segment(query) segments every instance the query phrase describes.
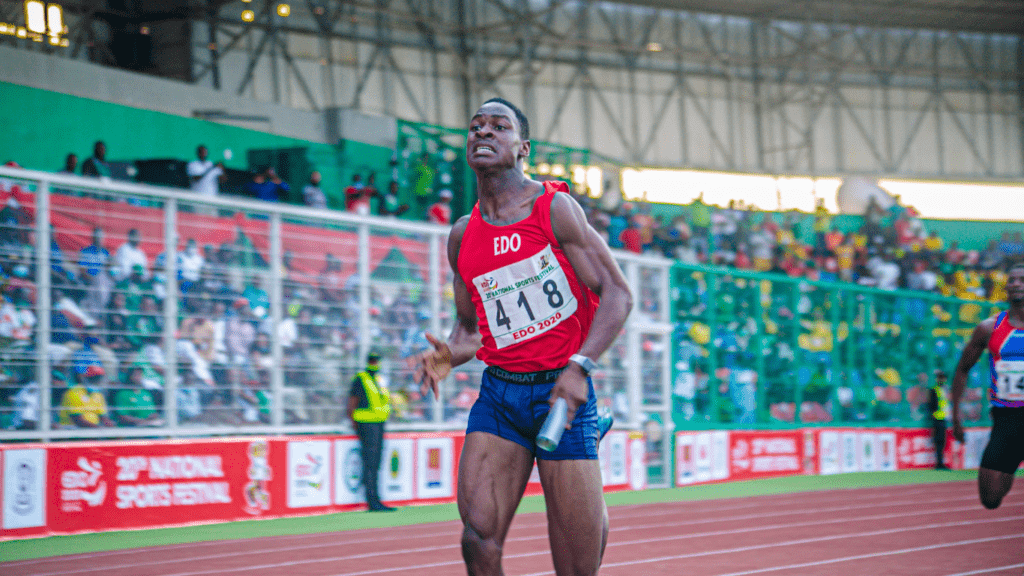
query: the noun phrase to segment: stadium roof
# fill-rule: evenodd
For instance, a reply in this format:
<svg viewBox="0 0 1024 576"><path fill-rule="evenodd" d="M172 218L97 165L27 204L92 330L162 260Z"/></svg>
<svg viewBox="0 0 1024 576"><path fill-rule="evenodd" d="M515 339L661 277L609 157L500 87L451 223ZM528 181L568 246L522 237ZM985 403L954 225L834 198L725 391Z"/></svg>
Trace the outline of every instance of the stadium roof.
<svg viewBox="0 0 1024 576"><path fill-rule="evenodd" d="M1020 0L617 0L617 2L655 7L756 18L850 24L877 27L918 28L1024 35L1024 1Z"/></svg>

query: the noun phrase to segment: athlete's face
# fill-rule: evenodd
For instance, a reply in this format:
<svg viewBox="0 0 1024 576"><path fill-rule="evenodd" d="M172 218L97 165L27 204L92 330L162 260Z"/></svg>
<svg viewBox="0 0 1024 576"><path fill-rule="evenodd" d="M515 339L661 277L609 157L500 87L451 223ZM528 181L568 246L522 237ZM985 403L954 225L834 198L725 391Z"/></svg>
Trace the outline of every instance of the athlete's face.
<svg viewBox="0 0 1024 576"><path fill-rule="evenodd" d="M467 141L466 157L471 169L478 170L492 168L511 168L516 166L518 162L529 154L530 143L521 139L519 132L520 128L513 111L506 106L497 102L483 104L471 120Z"/></svg>
<svg viewBox="0 0 1024 576"><path fill-rule="evenodd" d="M1006 288L1009 302L1013 305L1017 306L1024 305L1024 267L1018 266L1011 269L1008 274L1007 283Z"/></svg>

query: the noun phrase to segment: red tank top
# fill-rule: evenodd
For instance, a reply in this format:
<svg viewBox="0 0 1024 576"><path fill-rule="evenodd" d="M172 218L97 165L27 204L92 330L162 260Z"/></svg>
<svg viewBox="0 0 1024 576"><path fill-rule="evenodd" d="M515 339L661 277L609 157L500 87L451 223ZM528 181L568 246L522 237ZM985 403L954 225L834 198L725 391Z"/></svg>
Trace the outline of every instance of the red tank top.
<svg viewBox="0 0 1024 576"><path fill-rule="evenodd" d="M588 333L600 299L580 282L560 247L551 227L551 203L557 191L568 192L567 184L560 182L544 182L545 190L536 200L529 216L520 222L504 226L491 225L482 218L477 202L463 236L458 259L459 272L469 291L477 313L482 345L476 356L486 364L514 372L529 372L559 368L566 365L570 356L578 352Z"/></svg>

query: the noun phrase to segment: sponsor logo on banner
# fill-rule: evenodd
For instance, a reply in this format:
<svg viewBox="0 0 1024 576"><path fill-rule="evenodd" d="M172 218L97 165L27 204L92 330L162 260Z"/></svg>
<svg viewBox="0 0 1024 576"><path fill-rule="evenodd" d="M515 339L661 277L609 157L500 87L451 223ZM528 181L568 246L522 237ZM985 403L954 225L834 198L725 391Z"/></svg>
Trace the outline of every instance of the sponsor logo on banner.
<svg viewBox="0 0 1024 576"><path fill-rule="evenodd" d="M640 490L644 489L646 482L647 468L645 460L646 445L643 437L638 435L637 437L630 438L629 442L630 458L630 464L629 485L632 490ZM625 466L625 461L622 465Z"/></svg>
<svg viewBox="0 0 1024 576"><path fill-rule="evenodd" d="M765 477L801 471L800 448L801 437L798 432L774 433L742 432L731 432L730 437L731 442L730 457L730 477L738 479Z"/></svg>
<svg viewBox="0 0 1024 576"><path fill-rule="evenodd" d="M76 460L77 469L66 470L60 474L61 490L61 511L66 512L82 512L83 506L94 507L102 505L106 498L107 492L107 483L103 478L103 470L102 463L97 460L90 460L83 455Z"/></svg>
<svg viewBox="0 0 1024 576"><path fill-rule="evenodd" d="M447 498L453 496L453 439L449 437L439 438L421 438L417 440L417 498Z"/></svg>
<svg viewBox="0 0 1024 576"><path fill-rule="evenodd" d="M878 470L883 471L894 471L897 469L896 464L896 437L894 433L890 432L876 433L876 441Z"/></svg>
<svg viewBox="0 0 1024 576"><path fill-rule="evenodd" d="M871 433L861 433L859 436L860 458L860 471L866 472L875 471L876 465L875 434Z"/></svg>
<svg viewBox="0 0 1024 576"><path fill-rule="evenodd" d="M845 473L858 472L860 466L859 457L858 434L855 432L843 432L841 435L842 458L841 462L841 471Z"/></svg>
<svg viewBox="0 0 1024 576"><path fill-rule="evenodd" d="M740 439L735 442L731 452L733 472L735 473L739 472L744 473L749 471L751 466L749 458L749 445L746 440Z"/></svg>
<svg viewBox="0 0 1024 576"><path fill-rule="evenodd" d="M425 481L428 488L437 488L441 486L442 476L441 448L428 448L426 452L427 457L426 460Z"/></svg>
<svg viewBox="0 0 1024 576"><path fill-rule="evenodd" d="M711 443L711 437L709 433L703 432L697 434L695 440L695 480L698 482L706 482L712 480L712 466Z"/></svg>
<svg viewBox="0 0 1024 576"><path fill-rule="evenodd" d="M803 462L803 470L804 474L815 474L816 448L817 450L815 432L810 430L805 430L803 436L804 445Z"/></svg>
<svg viewBox="0 0 1024 576"><path fill-rule="evenodd" d="M695 436L687 433L680 433L676 435L676 484L680 486L694 483L696 479Z"/></svg>
<svg viewBox="0 0 1024 576"><path fill-rule="evenodd" d="M42 449L30 449L26 450L8 450L3 453L3 504L2 525L4 529L11 529L40 527L45 525L46 463L46 451Z"/></svg>
<svg viewBox="0 0 1024 576"><path fill-rule="evenodd" d="M970 429L965 431L965 440L963 462L963 469L975 469L980 466L981 458L990 436L990 429Z"/></svg>
<svg viewBox="0 0 1024 576"><path fill-rule="evenodd" d="M383 464L381 468L378 484L382 500L389 501L410 500L414 498L413 479L414 441L410 439L385 439L383 449Z"/></svg>
<svg viewBox="0 0 1024 576"><path fill-rule="evenodd" d="M931 436L931 430L912 430L900 431L898 435L897 454L897 464L900 469L933 467L935 463L934 447Z"/></svg>
<svg viewBox="0 0 1024 576"><path fill-rule="evenodd" d="M722 431L711 433L712 478L716 480L725 479L729 477L729 437L728 432Z"/></svg>
<svg viewBox="0 0 1024 576"><path fill-rule="evenodd" d="M623 485L629 482L626 453L627 451L627 433L617 431L615 432L610 432L601 443L602 445L607 444L608 448L608 470L607 485Z"/></svg>
<svg viewBox="0 0 1024 576"><path fill-rule="evenodd" d="M247 450L249 465L247 469L247 482L243 488L244 511L251 515L258 515L270 509L271 499L269 488L269 482L272 478L272 471L268 461L269 453L269 443L265 440L256 440L249 443Z"/></svg>
<svg viewBox="0 0 1024 576"><path fill-rule="evenodd" d="M365 491L362 480L362 462L359 441L354 439L343 439L334 441L334 466L335 470L334 481L335 490L334 499L335 504L352 504L365 502Z"/></svg>
<svg viewBox="0 0 1024 576"><path fill-rule="evenodd" d="M819 460L820 474L825 475L837 474L841 472L841 453L839 433L834 431L822 431L819 435L820 448L819 453Z"/></svg>
<svg viewBox="0 0 1024 576"><path fill-rule="evenodd" d="M329 467L330 443L327 439L320 441L293 441L287 443L288 473L287 490L287 506L291 508L330 505L330 471Z"/></svg>

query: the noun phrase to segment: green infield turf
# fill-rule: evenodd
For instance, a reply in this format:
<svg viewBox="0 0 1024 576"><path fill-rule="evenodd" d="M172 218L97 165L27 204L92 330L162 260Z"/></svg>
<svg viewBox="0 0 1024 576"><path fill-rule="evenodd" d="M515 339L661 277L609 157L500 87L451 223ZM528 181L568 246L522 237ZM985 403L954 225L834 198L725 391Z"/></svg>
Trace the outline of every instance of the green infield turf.
<svg viewBox="0 0 1024 576"><path fill-rule="evenodd" d="M394 513L373 514L362 511L338 513L314 516L242 521L185 527L60 536L0 542L0 562L101 551L206 541L256 538L281 535L319 533L458 520L456 504L438 505L405 507ZM608 506L651 503L734 498L800 492L973 480L977 471L943 471L921 470L915 471L860 473L826 476L797 476L752 481L606 494ZM520 513L544 511L544 504L542 496L525 497L519 508Z"/></svg>

